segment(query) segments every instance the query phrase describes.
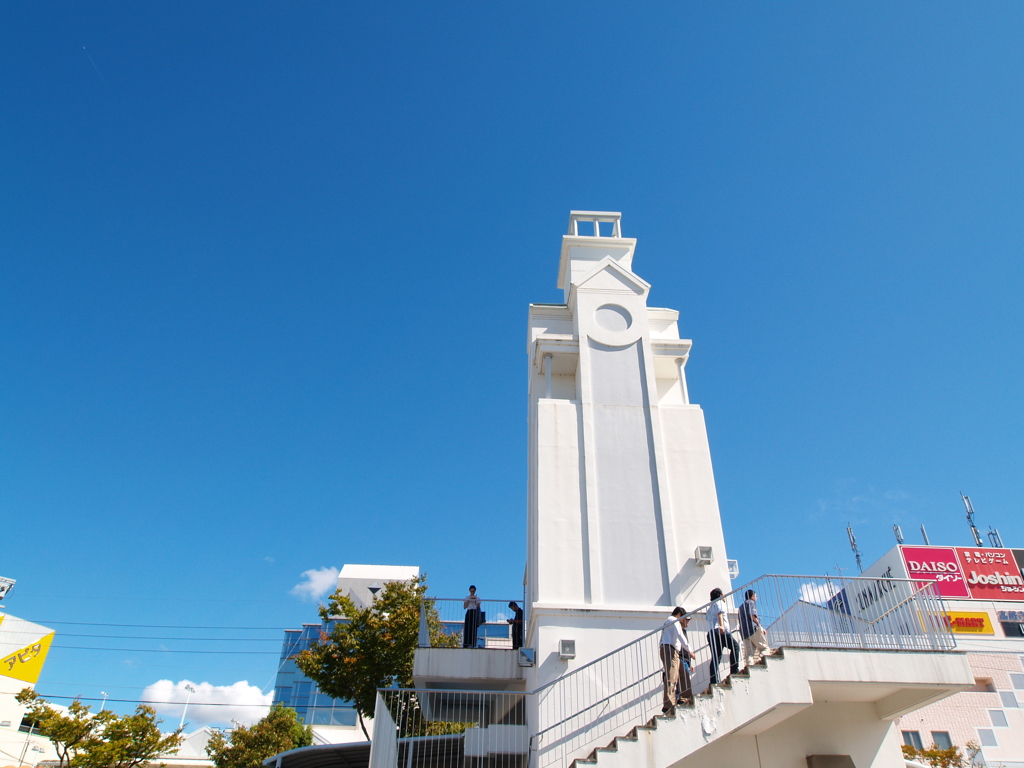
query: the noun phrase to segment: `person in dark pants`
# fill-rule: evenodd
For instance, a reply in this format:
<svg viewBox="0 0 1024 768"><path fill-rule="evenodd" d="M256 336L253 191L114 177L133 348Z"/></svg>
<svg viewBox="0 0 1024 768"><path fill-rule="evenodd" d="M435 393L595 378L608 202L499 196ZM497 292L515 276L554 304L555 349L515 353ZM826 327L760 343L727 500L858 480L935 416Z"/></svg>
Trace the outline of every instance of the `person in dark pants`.
<svg viewBox="0 0 1024 768"><path fill-rule="evenodd" d="M523 643L523 626L524 612L515 601L509 601L508 606L514 613L513 617L507 620L511 627L512 646L514 650L522 647Z"/></svg>
<svg viewBox="0 0 1024 768"><path fill-rule="evenodd" d="M472 584L469 588L469 594L464 600L464 607L466 611L464 623L463 640L463 648L475 648L477 644L477 640L478 628L481 622L480 598L476 594L476 587Z"/></svg>
<svg viewBox="0 0 1024 768"><path fill-rule="evenodd" d="M730 675L739 673L740 650L738 643L728 630L724 611L720 601L723 595L721 588L714 588L710 594L711 603L707 609L706 616L709 628L708 635L708 643L711 655L710 670L710 683L715 684L719 682L719 666L723 650L727 648L730 652Z"/></svg>
<svg viewBox="0 0 1024 768"><path fill-rule="evenodd" d="M684 613L680 620L680 627L683 637L683 646L680 656L680 662L678 681L676 690L678 703L690 702L693 696L691 680L691 665L694 657L689 647L686 635L690 619L685 613L685 608Z"/></svg>

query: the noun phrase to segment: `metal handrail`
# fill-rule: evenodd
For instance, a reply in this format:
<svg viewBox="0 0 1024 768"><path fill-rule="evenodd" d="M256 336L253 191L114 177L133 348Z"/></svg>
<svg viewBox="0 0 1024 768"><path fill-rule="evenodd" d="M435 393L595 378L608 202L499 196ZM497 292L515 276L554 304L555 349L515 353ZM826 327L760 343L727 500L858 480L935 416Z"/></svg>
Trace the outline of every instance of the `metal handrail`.
<svg viewBox="0 0 1024 768"><path fill-rule="evenodd" d="M661 633L664 627L658 627L626 644L568 672L564 675L541 686L529 693L536 693L585 670L590 667L634 645L655 634ZM773 574L761 576L725 594L721 598L705 603L696 609L683 614L687 618L704 614L712 603L723 601L734 595L743 593L753 585L770 578L790 578L805 579L814 577L791 574ZM919 579L894 579L885 578L886 581L932 585L936 582ZM843 581L852 581L875 582L883 579L867 577L843 577ZM909 598L910 599L928 587L922 587Z"/></svg>

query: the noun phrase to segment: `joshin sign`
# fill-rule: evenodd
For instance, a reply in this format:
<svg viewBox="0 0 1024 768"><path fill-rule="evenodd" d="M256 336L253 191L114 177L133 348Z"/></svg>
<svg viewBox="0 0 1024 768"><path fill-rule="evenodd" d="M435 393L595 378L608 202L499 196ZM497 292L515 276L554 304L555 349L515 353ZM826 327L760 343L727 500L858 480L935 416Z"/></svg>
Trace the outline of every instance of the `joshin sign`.
<svg viewBox="0 0 1024 768"><path fill-rule="evenodd" d="M958 548L956 552L966 577L966 581L973 599L1001 601L1024 601L1024 578L1011 550L1003 549Z"/></svg>
<svg viewBox="0 0 1024 768"><path fill-rule="evenodd" d="M959 564L955 550L951 547L911 546L904 546L900 548L910 578L919 578L935 581L937 590L943 598L971 598L964 574Z"/></svg>

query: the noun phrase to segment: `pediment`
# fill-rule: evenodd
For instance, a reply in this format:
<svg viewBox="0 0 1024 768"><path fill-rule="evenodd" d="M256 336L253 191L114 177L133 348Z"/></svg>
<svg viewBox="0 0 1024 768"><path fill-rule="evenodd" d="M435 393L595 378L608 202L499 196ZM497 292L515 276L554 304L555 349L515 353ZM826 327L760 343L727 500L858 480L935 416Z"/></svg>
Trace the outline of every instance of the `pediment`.
<svg viewBox="0 0 1024 768"><path fill-rule="evenodd" d="M645 296L650 289L650 285L633 273L621 266L608 256L596 264L594 268L581 278L573 283L573 287L579 290L623 293L627 292L639 296Z"/></svg>

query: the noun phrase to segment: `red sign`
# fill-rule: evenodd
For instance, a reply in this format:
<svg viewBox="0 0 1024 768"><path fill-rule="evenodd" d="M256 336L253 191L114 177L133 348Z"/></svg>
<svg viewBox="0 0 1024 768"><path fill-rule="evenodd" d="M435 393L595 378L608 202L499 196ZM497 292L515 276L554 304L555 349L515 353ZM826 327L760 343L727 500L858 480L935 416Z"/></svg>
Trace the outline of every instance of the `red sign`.
<svg viewBox="0 0 1024 768"><path fill-rule="evenodd" d="M1000 601L1024 601L1024 578L1011 550L1007 549L997 549L967 548L957 547L956 552L973 599Z"/></svg>
<svg viewBox="0 0 1024 768"><path fill-rule="evenodd" d="M943 598L970 598L971 595L955 551L953 547L904 546L900 548L910 578L921 578L935 581L937 590Z"/></svg>

